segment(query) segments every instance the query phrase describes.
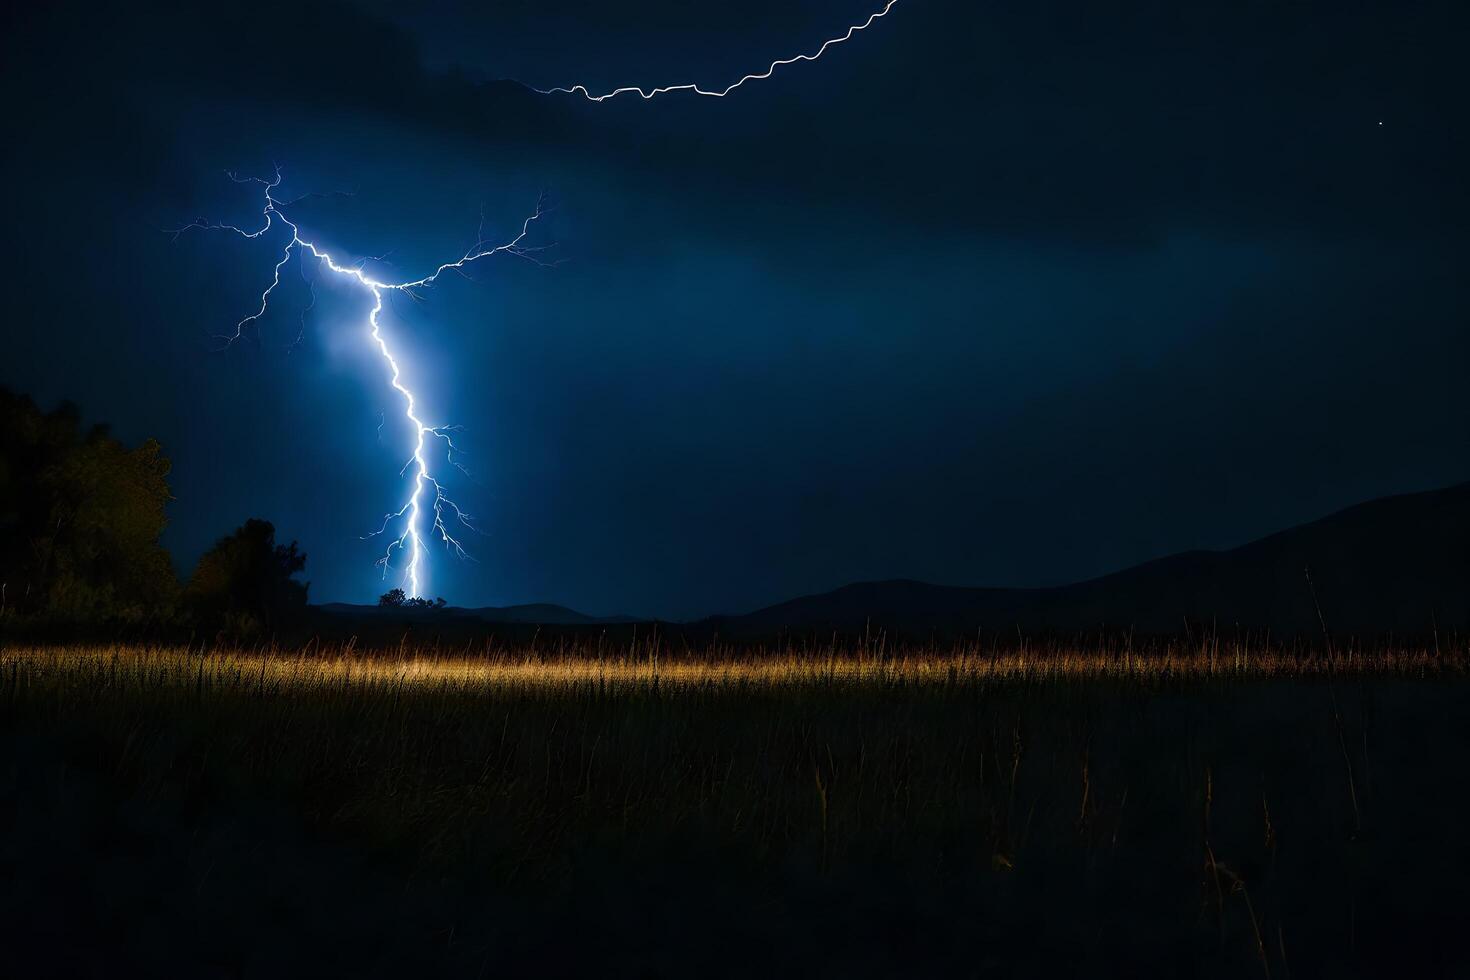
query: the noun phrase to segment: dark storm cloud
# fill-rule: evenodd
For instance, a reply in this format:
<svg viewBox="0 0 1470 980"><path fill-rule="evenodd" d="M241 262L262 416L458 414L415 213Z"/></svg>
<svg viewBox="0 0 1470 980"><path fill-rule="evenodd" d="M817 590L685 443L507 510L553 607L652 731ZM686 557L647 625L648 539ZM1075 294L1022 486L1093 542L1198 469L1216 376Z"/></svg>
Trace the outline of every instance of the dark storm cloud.
<svg viewBox="0 0 1470 980"><path fill-rule="evenodd" d="M204 213L247 219L251 201L218 173L284 164L292 191L355 187L357 197L302 205L303 221L350 255L393 253L394 268L412 269L464 247L483 202L491 231L509 229L544 187L560 205L545 233L568 263L553 272L499 263L393 314L443 418L465 422L479 485L463 492L492 533L472 544L482 564L442 571L434 586L461 603L552 599L589 608L684 615L742 607L859 578L903 575L958 582L1056 582L1187 546L1226 544L1367 496L1463 479L1470 418L1456 388L1466 349L1464 140L1455 102L1460 7L1428 4L900 4L884 22L815 65L794 66L732 98L607 102L541 97L513 83L718 81L813 44L868 12L865 5L758 3L720 8L656 2L613 18L611 5L244 4L15 11L3 44L13 143L4 170L15 197L6 260L16 282L3 381L48 399L70 394L127 436L159 435L176 458L173 549L185 563L225 527L258 512L307 545L316 598L365 599L377 585L360 533L395 495L392 431L377 442L377 413L394 411L352 329L356 298L318 281L321 302L299 351L209 353L206 337L248 311L271 257L251 244L195 238L175 246L157 231ZM293 336L306 288L288 276L288 302L267 326L277 341Z"/></svg>
<svg viewBox="0 0 1470 980"><path fill-rule="evenodd" d="M777 15L770 4L743 5L736 39L674 33L690 20L688 4L641 5L633 25L607 5L565 3L473 12L383 4L380 15L350 4L264 4L112 11L71 22L50 45L28 46L53 91L73 89L81 113L94 99L195 100L244 108L243 125L256 125L249 108L271 106L323 118L350 112L471 145L492 160L531 153L558 170L572 154L588 169L707 197L750 190L760 216L794 205L862 215L977 232L1147 241L1176 225L1295 227L1345 234L1450 231L1464 219L1463 136L1453 119L1458 12L1453 5L1214 4L1177 6L901 4L878 26L817 65L794 66L727 103L695 98L664 100L655 108L631 98L594 107L576 99L539 97L512 83L470 81L525 62L523 38L552 36L579 59L609 58L606 33L621 25L615 59L648 83L681 72L736 74L754 60L803 48L866 11L862 3L825 4L803 17ZM440 48L472 63L467 73L428 71L423 59ZM578 69L565 55L556 81L611 75L594 60ZM767 23L794 33L790 41L754 38ZM404 25L387 17L406 8Z"/></svg>

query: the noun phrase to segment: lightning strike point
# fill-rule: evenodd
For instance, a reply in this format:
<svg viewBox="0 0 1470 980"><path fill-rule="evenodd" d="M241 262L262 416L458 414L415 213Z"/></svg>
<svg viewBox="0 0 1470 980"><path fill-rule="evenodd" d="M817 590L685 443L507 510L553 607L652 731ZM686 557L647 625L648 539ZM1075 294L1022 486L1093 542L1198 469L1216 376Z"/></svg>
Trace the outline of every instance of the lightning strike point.
<svg viewBox="0 0 1470 980"><path fill-rule="evenodd" d="M449 521L474 531L472 520L447 493L435 475L426 449L431 437L445 443L444 461L464 472L452 436L460 426L427 424L420 416L418 398L405 382L398 361L383 332L381 317L386 296L398 291L416 300L446 272L462 273L472 263L503 253L546 265L538 255L550 246L532 246L524 244L534 223L547 212L544 194L515 237L506 243L488 244L481 233L476 243L458 259L440 264L428 276L404 282L383 282L364 273L368 258L351 264L340 261L316 243L303 237L299 225L285 213L285 207L308 198L326 196L310 194L283 202L274 196L283 179L278 167L270 178L228 176L237 183L258 183L263 189L262 227L252 231L237 226L200 219L172 231L174 239L191 229L229 231L248 239L261 238L279 221L291 234L274 265L271 280L262 292L258 309L238 322L233 333L216 337L226 349L242 338L266 314L284 268L294 255L314 257L322 268L359 286L373 300L366 321L368 336L387 368L390 386L402 400L404 416L414 431L412 453L402 472L412 471L411 492L398 510L386 514L379 529L365 536L370 538L396 531L378 562L386 578L396 554L406 558L402 577L412 596L423 597L426 578L426 534L435 537L459 558L472 558L450 531ZM302 332L309 307L302 311ZM300 334L291 347L300 343Z"/></svg>

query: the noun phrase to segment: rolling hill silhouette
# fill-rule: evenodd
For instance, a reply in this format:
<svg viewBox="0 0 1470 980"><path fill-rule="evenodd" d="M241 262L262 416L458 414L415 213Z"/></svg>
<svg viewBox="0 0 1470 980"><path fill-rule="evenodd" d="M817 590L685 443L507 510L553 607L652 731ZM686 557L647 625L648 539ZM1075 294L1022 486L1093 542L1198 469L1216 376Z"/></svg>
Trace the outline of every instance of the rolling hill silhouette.
<svg viewBox="0 0 1470 980"><path fill-rule="evenodd" d="M857 583L826 593L798 598L743 615L713 617L703 623L724 635L749 636L791 632L853 632L875 627L901 634L950 634L976 631L1069 632L1110 628L1160 634L1207 627L1320 636L1324 623L1335 635L1429 634L1470 629L1470 482L1441 490L1389 497L1365 503L1226 551L1191 551L1151 561L1096 579L1054 588L1028 589L950 587L906 580Z"/></svg>
<svg viewBox="0 0 1470 980"><path fill-rule="evenodd" d="M625 616L594 617L555 604L429 610L391 609L335 603L313 607L312 632L394 639L407 629L460 642L491 630L498 636L633 636L650 627L693 644L713 638L766 639L785 634L850 635L873 629L908 638L950 637L977 632L1072 633L1106 630L1165 635L1207 629L1321 638L1324 626L1334 635L1422 637L1470 631L1470 482L1441 490L1377 499L1229 550L1184 552L1073 585L1033 589L957 587L902 580L856 583L825 593L797 598L742 615L715 616L681 625Z"/></svg>

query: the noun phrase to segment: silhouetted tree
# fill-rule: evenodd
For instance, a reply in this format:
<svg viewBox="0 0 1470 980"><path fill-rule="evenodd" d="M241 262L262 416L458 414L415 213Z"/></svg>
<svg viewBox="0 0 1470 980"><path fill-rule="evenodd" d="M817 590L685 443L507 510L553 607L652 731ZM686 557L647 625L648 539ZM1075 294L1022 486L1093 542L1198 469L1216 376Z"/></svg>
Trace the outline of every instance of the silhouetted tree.
<svg viewBox="0 0 1470 980"><path fill-rule="evenodd" d="M230 535L219 540L198 562L185 592L190 606L207 626L223 629L239 638L247 638L262 631L271 632L305 607L309 586L292 578L304 569L306 558L294 541L288 546L276 545L272 523L252 518Z"/></svg>
<svg viewBox="0 0 1470 980"><path fill-rule="evenodd" d="M0 388L0 610L76 621L137 620L169 610L177 596L178 586L169 557L159 543L170 493L166 479L171 465L152 439L131 450L110 437L102 425L83 431L77 408L67 402L52 412L42 412L31 399Z"/></svg>

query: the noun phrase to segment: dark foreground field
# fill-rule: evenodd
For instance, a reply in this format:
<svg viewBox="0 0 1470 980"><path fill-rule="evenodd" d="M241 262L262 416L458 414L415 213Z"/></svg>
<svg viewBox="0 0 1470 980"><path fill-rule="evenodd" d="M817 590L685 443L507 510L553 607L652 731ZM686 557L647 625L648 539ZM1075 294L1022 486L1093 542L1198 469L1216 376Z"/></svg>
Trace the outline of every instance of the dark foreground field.
<svg viewBox="0 0 1470 980"><path fill-rule="evenodd" d="M932 976L1454 976L1470 970L1463 932L1470 853L1470 682L1463 655L1402 654L1301 661L1220 651L1171 657L939 654L905 658L666 660L658 659L297 655L98 648L0 650L0 876L8 976Z"/></svg>

